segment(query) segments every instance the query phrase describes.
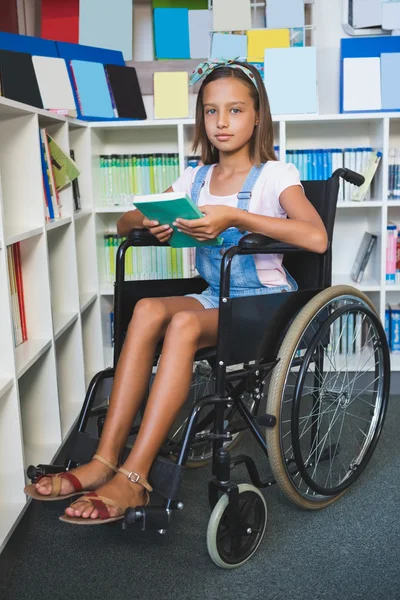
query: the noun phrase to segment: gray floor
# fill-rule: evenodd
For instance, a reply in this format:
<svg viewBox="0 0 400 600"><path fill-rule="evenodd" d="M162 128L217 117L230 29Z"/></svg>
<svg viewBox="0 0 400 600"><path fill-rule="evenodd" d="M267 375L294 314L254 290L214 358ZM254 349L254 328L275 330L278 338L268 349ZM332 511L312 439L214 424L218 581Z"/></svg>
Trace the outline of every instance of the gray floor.
<svg viewBox="0 0 400 600"><path fill-rule="evenodd" d="M392 398L382 436L371 462L359 481L343 498L326 510L313 513L303 511L288 503L276 486L265 491L269 512L267 531L259 550L249 562L241 568L230 571L220 569L213 564L207 553L205 535L210 511L207 502L207 482L210 476L209 469L187 472L182 488L183 512L176 514L167 536L162 537L155 533L123 532L119 526L86 527L72 527L57 521L67 502L36 504L30 514L27 534L14 567L2 575L0 595L3 600L59 600L69 598L91 600L95 598L124 600L175 599L201 600L218 598L255 600L261 598L271 600L296 599L341 600L400 599L400 485L400 417L399 398ZM252 452L263 475L267 475L267 467L257 446L248 438L240 448ZM240 467L234 471L237 482L249 481Z"/></svg>

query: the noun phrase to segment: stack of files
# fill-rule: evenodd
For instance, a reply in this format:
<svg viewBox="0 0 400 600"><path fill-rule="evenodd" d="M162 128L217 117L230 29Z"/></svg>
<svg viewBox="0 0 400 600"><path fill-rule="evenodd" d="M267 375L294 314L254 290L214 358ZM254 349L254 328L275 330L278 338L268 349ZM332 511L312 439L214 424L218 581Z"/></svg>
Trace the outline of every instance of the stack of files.
<svg viewBox="0 0 400 600"><path fill-rule="evenodd" d="M400 304L391 306L390 304L385 311L385 330L389 344L390 351L399 355L400 351Z"/></svg>
<svg viewBox="0 0 400 600"><path fill-rule="evenodd" d="M21 102L39 108L43 108L43 104L35 72L31 55L24 52L17 52L6 50L0 50L0 73L1 95L9 99Z"/></svg>
<svg viewBox="0 0 400 600"><path fill-rule="evenodd" d="M136 195L156 193L163 193L179 176L179 157L177 153L149 155L144 154L136 155L131 154L121 155L100 155L100 202L102 206L123 205L131 205Z"/></svg>
<svg viewBox="0 0 400 600"><path fill-rule="evenodd" d="M20 242L7 247L7 255L9 279L12 312L14 340L15 348L28 339L27 333L23 286L21 262L20 249Z"/></svg>
<svg viewBox="0 0 400 600"><path fill-rule="evenodd" d="M125 278L132 281L186 278L195 276L194 248L177 248L149 246L147 247L131 247L127 250L125 258ZM106 270L106 283L113 283L115 280L115 269L117 250L119 246L126 238L113 234L106 234L104 237L104 251Z"/></svg>
<svg viewBox="0 0 400 600"><path fill-rule="evenodd" d="M42 103L44 108L58 113L73 117L77 116L75 101L65 60L58 58L38 56L33 56L32 59L35 73L41 97Z"/></svg>
<svg viewBox="0 0 400 600"><path fill-rule="evenodd" d="M147 118L140 87L137 76L136 69L132 67L110 64L106 64L105 68L112 96L113 105L117 116L120 118L143 119Z"/></svg>

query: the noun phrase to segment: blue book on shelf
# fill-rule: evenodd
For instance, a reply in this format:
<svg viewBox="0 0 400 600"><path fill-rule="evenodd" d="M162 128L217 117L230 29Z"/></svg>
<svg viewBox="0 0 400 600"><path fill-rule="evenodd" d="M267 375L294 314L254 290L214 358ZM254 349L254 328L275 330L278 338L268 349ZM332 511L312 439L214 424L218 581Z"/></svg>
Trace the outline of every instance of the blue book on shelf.
<svg viewBox="0 0 400 600"><path fill-rule="evenodd" d="M391 311L391 351L398 353L400 352L400 308L392 308Z"/></svg>
<svg viewBox="0 0 400 600"><path fill-rule="evenodd" d="M157 8L153 10L154 28L154 38L156 59L190 59L189 26L189 12L187 8Z"/></svg>
<svg viewBox="0 0 400 600"><path fill-rule="evenodd" d="M55 41L44 39L37 37L16 34L5 32L0 32L0 49L27 53L32 55L56 58L59 56L57 46Z"/></svg>
<svg viewBox="0 0 400 600"><path fill-rule="evenodd" d="M75 83L74 90L76 95L78 112L79 116L88 117L99 117L114 118L114 113L110 93L103 65L99 63L76 60L72 60L70 64L72 70Z"/></svg>
<svg viewBox="0 0 400 600"><path fill-rule="evenodd" d="M317 167L316 179L321 181L324 177L323 176L323 150L321 149L317 149L316 152L316 160Z"/></svg>

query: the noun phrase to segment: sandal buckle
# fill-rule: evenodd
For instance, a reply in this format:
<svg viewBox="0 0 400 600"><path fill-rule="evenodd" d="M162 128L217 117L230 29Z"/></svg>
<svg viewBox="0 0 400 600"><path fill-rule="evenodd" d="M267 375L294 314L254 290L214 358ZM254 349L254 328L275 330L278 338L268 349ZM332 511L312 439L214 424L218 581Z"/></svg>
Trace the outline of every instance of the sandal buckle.
<svg viewBox="0 0 400 600"><path fill-rule="evenodd" d="M127 476L128 480L132 482L133 483L138 483L140 478L140 475L136 474L138 473L130 472ZM131 477L134 476L134 478Z"/></svg>

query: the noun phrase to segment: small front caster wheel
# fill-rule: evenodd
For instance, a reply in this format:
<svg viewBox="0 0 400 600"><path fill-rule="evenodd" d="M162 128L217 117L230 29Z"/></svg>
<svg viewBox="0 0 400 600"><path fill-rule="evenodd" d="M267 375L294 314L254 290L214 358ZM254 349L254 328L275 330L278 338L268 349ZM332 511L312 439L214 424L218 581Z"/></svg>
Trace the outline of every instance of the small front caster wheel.
<svg viewBox="0 0 400 600"><path fill-rule="evenodd" d="M221 568L230 569L243 565L257 550L264 536L267 520L267 506L264 498L260 491L255 486L247 484L238 485L239 496L240 524L228 522L227 509L229 501L228 494L223 494L215 506L211 514L207 530L207 545L210 556L214 563Z"/></svg>

